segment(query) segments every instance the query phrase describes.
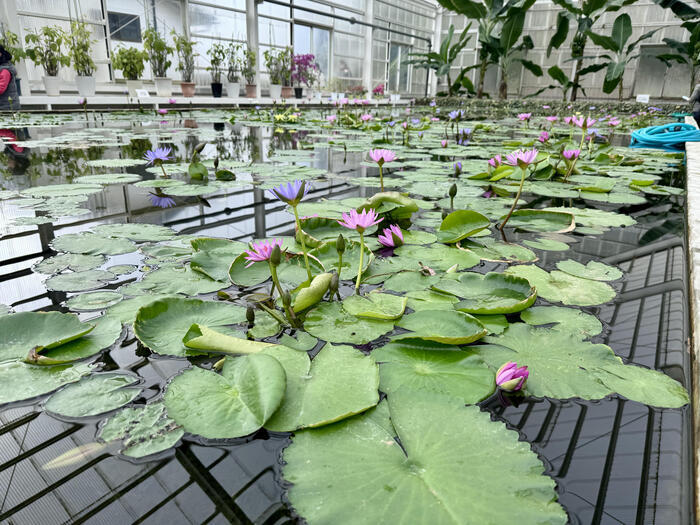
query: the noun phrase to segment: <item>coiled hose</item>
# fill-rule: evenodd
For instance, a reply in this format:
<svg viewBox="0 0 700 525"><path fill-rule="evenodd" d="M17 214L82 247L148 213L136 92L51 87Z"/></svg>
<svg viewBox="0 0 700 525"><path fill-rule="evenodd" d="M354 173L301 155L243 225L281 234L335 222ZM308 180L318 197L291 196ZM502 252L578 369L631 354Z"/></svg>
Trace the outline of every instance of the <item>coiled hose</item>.
<svg viewBox="0 0 700 525"><path fill-rule="evenodd" d="M700 130L690 124L682 123L670 123L664 125L647 127L636 130L631 133L631 138L630 147L645 148L658 148L676 151L684 148L684 142L700 142Z"/></svg>

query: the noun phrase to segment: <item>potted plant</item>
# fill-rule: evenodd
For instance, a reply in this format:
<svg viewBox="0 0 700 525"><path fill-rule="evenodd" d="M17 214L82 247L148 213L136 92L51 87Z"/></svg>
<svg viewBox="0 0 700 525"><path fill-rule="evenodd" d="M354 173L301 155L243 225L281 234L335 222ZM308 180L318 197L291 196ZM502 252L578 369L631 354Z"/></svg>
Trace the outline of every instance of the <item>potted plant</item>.
<svg viewBox="0 0 700 525"><path fill-rule="evenodd" d="M279 52L278 62L282 86L282 98L291 98L293 92L292 85L293 51L291 47L287 47Z"/></svg>
<svg viewBox="0 0 700 525"><path fill-rule="evenodd" d="M164 36L161 36L154 27L149 27L143 33L143 37L144 51L146 52L151 65L152 74L154 78L157 95L163 97L170 97L172 94L172 79L167 78L167 71L171 64L168 56L174 51L173 47L168 46Z"/></svg>
<svg viewBox="0 0 700 525"><path fill-rule="evenodd" d="M240 53L242 48L242 45L238 43L230 42L227 48L227 94L229 97L238 98L240 91L240 85L238 76L238 72L241 65Z"/></svg>
<svg viewBox="0 0 700 525"><path fill-rule="evenodd" d="M296 54L293 59L291 78L294 85L295 97L299 99L303 96L303 86L309 88L315 83L318 76L319 67L315 60L314 54Z"/></svg>
<svg viewBox="0 0 700 525"><path fill-rule="evenodd" d="M128 91L130 96L136 96L136 89L142 89L143 84L140 78L145 67L144 62L148 56L145 52L133 47L119 47L114 55L113 62L114 69L121 70L123 75L126 80Z"/></svg>
<svg viewBox="0 0 700 525"><path fill-rule="evenodd" d="M242 76L246 79L246 96L249 98L255 98L257 93L256 94L257 87L255 83L256 79L256 72L257 54L255 50L248 48L243 52L243 57L241 71Z"/></svg>
<svg viewBox="0 0 700 525"><path fill-rule="evenodd" d="M184 97L193 97L195 92L195 86L193 79L195 62L194 60L197 55L194 51L195 42L187 39L184 35L178 35L174 29L171 33L177 54L178 58L178 64L177 69L181 72L182 80L180 85L182 93Z"/></svg>
<svg viewBox="0 0 700 525"><path fill-rule="evenodd" d="M58 76L59 69L61 65L66 66L70 64L70 58L63 51L63 47L66 41L66 34L60 27L54 26L43 26L40 30L28 33L25 37L25 43L32 46L26 49L27 56L34 62L41 65L44 69L45 75L43 79L46 92L48 96L58 96L60 93L60 80Z"/></svg>
<svg viewBox="0 0 700 525"><path fill-rule="evenodd" d="M75 81L80 97L87 97L94 96L96 90L95 85L95 78L93 75L95 68L95 64L90 53L91 46L97 41L91 38L91 32L87 23L83 21L73 20L71 22L70 37L68 42L70 59L76 72L76 77Z"/></svg>
<svg viewBox="0 0 700 525"><path fill-rule="evenodd" d="M384 98L385 94L385 84L381 83L379 84L373 88L372 93L374 98Z"/></svg>
<svg viewBox="0 0 700 525"><path fill-rule="evenodd" d="M18 64L21 59L25 58L27 54L21 46L20 38L17 34L5 28L5 26L0 23L0 44L12 55L12 62L14 65ZM21 87L20 78L15 74L15 79L17 94L21 96Z"/></svg>
<svg viewBox="0 0 700 525"><path fill-rule="evenodd" d="M269 94L270 98L275 99L281 98L282 84L282 75L280 67L280 52L274 49L271 49L264 51L264 57L266 69L268 73L270 82L269 89Z"/></svg>
<svg viewBox="0 0 700 525"><path fill-rule="evenodd" d="M226 56L226 49L224 45L220 43L213 43L207 52L210 60L210 66L206 69L211 72L212 81L211 84L211 88L213 97L220 98L222 94L222 89L221 76L224 63Z"/></svg>

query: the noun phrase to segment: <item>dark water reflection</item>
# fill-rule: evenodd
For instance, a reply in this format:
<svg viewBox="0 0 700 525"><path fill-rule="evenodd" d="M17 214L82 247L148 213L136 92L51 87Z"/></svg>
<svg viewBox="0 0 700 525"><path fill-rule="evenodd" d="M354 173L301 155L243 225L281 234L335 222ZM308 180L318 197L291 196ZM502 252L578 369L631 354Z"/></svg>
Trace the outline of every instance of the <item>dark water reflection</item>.
<svg viewBox="0 0 700 525"><path fill-rule="evenodd" d="M95 523L106 524L143 523L288 523L296 521L284 501L278 458L288 439L286 435L271 435L264 431L241 440L205 445L192 439L149 463L131 463L106 454L59 469L43 470L40 466L74 447L94 440L97 421L84 424L57 420L40 411L39 406L27 405L0 410L0 523L23 524ZM616 397L595 402L527 399L506 408L493 401L484 408L522 434L546 464L547 472L556 480L561 501L574 524L684 524L692 522L690 415L688 410L660 410ZM619 294L614 303L586 309L604 322L605 331L594 340L608 344L625 360L659 369L690 386L687 348L686 272L682 229L661 239L669 241L640 254L640 238L665 220L680 220L683 202L659 199L627 211L647 217L634 227L612 229L601 236L578 236L568 252L538 252L543 267L550 268L560 259L607 260L625 270L625 279L615 285ZM167 225L182 233L244 240L290 233L294 221L277 202L267 202L262 191L246 187L209 196L178 198L178 207L163 210L152 207L142 189L116 185L88 198L89 214L34 228L9 228L9 222L19 211L1 200L0 275L0 303L12 304L18 310L63 310L64 293L47 291L30 266L50 254L48 244L55 236L83 230L102 222L143 222ZM153 122L145 126L119 122L139 135L124 146L105 145L77 150L38 146L22 158L5 152L3 190L63 182L91 172L82 161L96 158L137 157L157 143L169 125ZM302 135L273 138L272 129L200 123L197 132L204 132L208 143L203 156L265 161L278 149L298 148ZM138 348L131 332L120 346L103 355L104 368L132 370L142 376L145 389L139 402L159 396L165 381L188 362L156 357ZM346 176L366 176L360 154L319 147L308 165ZM339 178L316 184L313 197L339 198L370 195L376 190L352 185ZM187 159L202 137L184 132L174 133L168 141L180 159ZM33 139L62 135L80 125L28 130ZM109 264L140 264L139 253L112 257ZM147 180L155 176L141 167L113 170L137 173ZM499 269L495 263L483 263L476 271ZM109 287L116 287L137 277L129 275ZM181 122L178 129L197 124Z"/></svg>

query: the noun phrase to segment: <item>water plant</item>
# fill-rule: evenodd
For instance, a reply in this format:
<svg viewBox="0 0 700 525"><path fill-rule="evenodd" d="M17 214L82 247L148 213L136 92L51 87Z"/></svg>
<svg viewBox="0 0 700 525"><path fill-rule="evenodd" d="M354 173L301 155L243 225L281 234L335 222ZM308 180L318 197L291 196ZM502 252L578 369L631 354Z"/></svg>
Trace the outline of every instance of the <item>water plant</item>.
<svg viewBox="0 0 700 525"><path fill-rule="evenodd" d="M364 254L365 250L364 237L364 233L366 229L381 222L383 219L378 217L374 209L364 210L360 213L355 210L342 214L342 220L337 221L340 225L350 229L356 230L359 234L360 238L360 254L359 265L355 287L355 293L359 293L359 289L363 267Z"/></svg>
<svg viewBox="0 0 700 525"><path fill-rule="evenodd" d="M383 167L385 163L393 162L396 158L396 154L392 150L382 149L374 149L369 152L370 158L378 165L380 174L380 187L381 191L384 191L383 174Z"/></svg>

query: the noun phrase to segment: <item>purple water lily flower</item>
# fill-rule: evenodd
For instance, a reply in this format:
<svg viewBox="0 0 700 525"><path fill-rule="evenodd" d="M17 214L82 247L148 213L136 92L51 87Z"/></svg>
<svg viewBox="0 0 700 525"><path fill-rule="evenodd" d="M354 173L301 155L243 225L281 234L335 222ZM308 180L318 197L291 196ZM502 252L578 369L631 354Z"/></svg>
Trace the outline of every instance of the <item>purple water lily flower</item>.
<svg viewBox="0 0 700 525"><path fill-rule="evenodd" d="M168 208L173 207L177 204L174 199L164 194L159 195L157 194L149 193L149 199L153 205L162 208Z"/></svg>
<svg viewBox="0 0 700 525"><path fill-rule="evenodd" d="M389 227L383 229L383 234L378 235L378 241L384 246L389 248L398 247L402 245L404 240L402 231L400 227L394 224Z"/></svg>
<svg viewBox="0 0 700 525"><path fill-rule="evenodd" d="M159 147L154 150L148 150L144 155L144 159L147 160L149 165L157 161L161 162L171 160L173 159L169 156L172 151L170 147L162 148Z"/></svg>
<svg viewBox="0 0 700 525"><path fill-rule="evenodd" d="M296 206L312 188L311 186L306 184L306 181L296 180L295 181L286 185L282 184L268 191L268 193L272 198L276 198L292 206Z"/></svg>
<svg viewBox="0 0 700 525"><path fill-rule="evenodd" d="M518 367L517 363L509 361L499 368L496 374L496 383L501 390L511 392L521 390L524 386L526 381L529 376L529 371L527 366Z"/></svg>
<svg viewBox="0 0 700 525"><path fill-rule="evenodd" d="M517 166L524 170L531 164L535 161L538 153L537 149L534 148L530 150L518 150L511 153L506 156L508 165Z"/></svg>

